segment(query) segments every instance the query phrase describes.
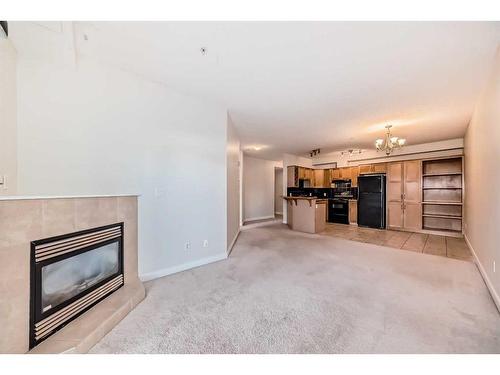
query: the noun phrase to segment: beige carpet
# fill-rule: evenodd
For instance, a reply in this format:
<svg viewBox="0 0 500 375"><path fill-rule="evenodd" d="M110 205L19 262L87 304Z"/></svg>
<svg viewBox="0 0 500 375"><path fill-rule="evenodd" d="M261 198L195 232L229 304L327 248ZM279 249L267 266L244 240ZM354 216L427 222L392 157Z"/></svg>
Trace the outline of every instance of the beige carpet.
<svg viewBox="0 0 500 375"><path fill-rule="evenodd" d="M147 283L147 298L92 349L91 353L500 353L500 317L474 263L436 256L403 251L326 236L302 234L290 231L282 224L242 231L229 259Z"/></svg>

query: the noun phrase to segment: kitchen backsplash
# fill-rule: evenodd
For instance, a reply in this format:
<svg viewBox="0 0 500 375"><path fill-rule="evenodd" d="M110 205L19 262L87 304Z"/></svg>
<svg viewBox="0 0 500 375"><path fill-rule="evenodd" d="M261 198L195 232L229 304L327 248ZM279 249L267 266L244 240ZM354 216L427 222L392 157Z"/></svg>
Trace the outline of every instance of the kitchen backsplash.
<svg viewBox="0 0 500 375"><path fill-rule="evenodd" d="M287 196L314 196L320 198L333 198L334 194L337 195L344 191L348 195L352 195L357 200L358 189L357 187L343 188L333 189L335 188L301 188L291 187L287 189Z"/></svg>

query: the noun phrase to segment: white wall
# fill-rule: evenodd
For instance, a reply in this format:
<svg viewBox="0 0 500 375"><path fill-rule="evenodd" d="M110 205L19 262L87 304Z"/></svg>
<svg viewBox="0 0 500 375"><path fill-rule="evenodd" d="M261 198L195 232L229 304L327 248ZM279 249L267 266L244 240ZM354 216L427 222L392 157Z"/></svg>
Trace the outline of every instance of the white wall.
<svg viewBox="0 0 500 375"><path fill-rule="evenodd" d="M287 171L287 167L294 165L301 166L307 168L312 168L312 159L299 156L291 154L286 154L286 152L283 156L283 188L282 193L283 191L283 196L287 196L287 177L288 179ZM287 223L287 212L286 201L283 201L283 223Z"/></svg>
<svg viewBox="0 0 500 375"><path fill-rule="evenodd" d="M227 251L230 252L231 248L235 241L239 231L240 225L240 160L241 151L239 138L231 118L228 114L227 119L227 139L226 152L227 174Z"/></svg>
<svg viewBox="0 0 500 375"><path fill-rule="evenodd" d="M17 188L17 135L16 112L16 52L9 39L0 39L0 180L5 182L0 187L0 195L15 195Z"/></svg>
<svg viewBox="0 0 500 375"><path fill-rule="evenodd" d="M31 61L26 59L18 64L18 117L19 195L106 194L139 193L139 273L147 279L202 263L225 257L227 245L226 208L226 130L227 114L224 108L173 92L162 85L150 82L136 76L81 59L76 66L59 66L41 61ZM191 250L185 250L185 241L191 241ZM205 238L210 242L208 248L201 247Z"/></svg>
<svg viewBox="0 0 500 375"><path fill-rule="evenodd" d="M500 151L499 147L500 141L500 47L496 59L495 67L490 80L477 105L465 136L465 233L467 241L477 257L480 270L500 310L500 252L498 227L500 222L500 196L496 190L500 184ZM494 261L496 265L496 273L493 265Z"/></svg>
<svg viewBox="0 0 500 375"><path fill-rule="evenodd" d="M244 157L243 182L244 210L244 221L248 221L274 217L274 187L275 167L281 167L281 162L272 161L245 156Z"/></svg>

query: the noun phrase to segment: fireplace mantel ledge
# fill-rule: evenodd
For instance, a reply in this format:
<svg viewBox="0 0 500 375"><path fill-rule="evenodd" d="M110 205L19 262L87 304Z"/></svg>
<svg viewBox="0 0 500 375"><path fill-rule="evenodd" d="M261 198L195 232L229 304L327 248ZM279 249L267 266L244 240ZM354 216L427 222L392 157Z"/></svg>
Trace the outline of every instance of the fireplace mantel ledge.
<svg viewBox="0 0 500 375"><path fill-rule="evenodd" d="M50 196L0 196L0 201L7 200L34 200L55 199L66 199L89 198L113 197L122 197L135 196L139 198L140 194L132 193L130 194L120 194L98 195L72 195Z"/></svg>

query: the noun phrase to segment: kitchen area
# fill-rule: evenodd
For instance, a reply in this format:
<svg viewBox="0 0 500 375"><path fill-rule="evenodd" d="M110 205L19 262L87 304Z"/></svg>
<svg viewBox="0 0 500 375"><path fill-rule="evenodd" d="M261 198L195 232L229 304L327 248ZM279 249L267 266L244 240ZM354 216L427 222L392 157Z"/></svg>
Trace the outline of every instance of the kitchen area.
<svg viewBox="0 0 500 375"><path fill-rule="evenodd" d="M325 204L324 215L323 219L325 223L354 224L376 228L385 228L385 183L386 163L380 163L351 167L320 169L306 168L299 166L287 166L287 196L283 198L287 200L288 225L293 229L294 223L294 218L297 219L297 215L294 211L297 202L302 199L312 199L317 198L321 204Z"/></svg>
<svg viewBox="0 0 500 375"><path fill-rule="evenodd" d="M337 168L310 168L294 165L287 166L287 194L283 197L287 203L287 225L293 230L309 233L321 233L362 242L368 242L385 246L431 254L469 260L471 256L463 239L463 216L464 194L463 156L457 156L384 162Z"/></svg>

